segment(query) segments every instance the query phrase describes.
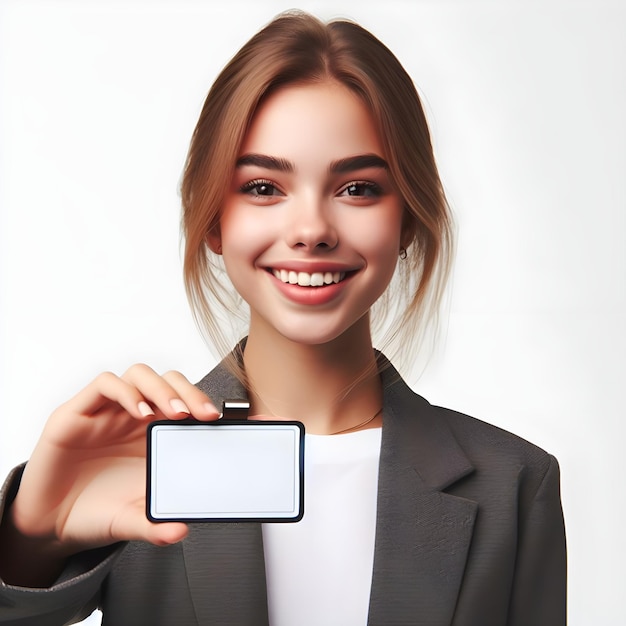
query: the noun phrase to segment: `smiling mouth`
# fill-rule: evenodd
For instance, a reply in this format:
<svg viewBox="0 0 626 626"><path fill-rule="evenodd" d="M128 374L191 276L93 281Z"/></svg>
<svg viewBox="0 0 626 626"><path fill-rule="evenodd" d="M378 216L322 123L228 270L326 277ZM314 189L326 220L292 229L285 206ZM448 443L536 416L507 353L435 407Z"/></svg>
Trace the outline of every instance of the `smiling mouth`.
<svg viewBox="0 0 626 626"><path fill-rule="evenodd" d="M347 274L346 272L316 272L312 273L302 272L280 269L272 269L271 272L277 279L286 284L296 285L304 287L322 287L327 285L336 284L344 280Z"/></svg>

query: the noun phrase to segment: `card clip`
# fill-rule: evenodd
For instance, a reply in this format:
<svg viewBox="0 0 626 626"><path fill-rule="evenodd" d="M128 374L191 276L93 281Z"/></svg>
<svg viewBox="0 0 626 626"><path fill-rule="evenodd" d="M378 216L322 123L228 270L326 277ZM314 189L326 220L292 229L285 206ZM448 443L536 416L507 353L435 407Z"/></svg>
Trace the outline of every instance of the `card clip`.
<svg viewBox="0 0 626 626"><path fill-rule="evenodd" d="M232 420L247 420L251 403L245 400L224 400L222 406L222 414L221 419Z"/></svg>

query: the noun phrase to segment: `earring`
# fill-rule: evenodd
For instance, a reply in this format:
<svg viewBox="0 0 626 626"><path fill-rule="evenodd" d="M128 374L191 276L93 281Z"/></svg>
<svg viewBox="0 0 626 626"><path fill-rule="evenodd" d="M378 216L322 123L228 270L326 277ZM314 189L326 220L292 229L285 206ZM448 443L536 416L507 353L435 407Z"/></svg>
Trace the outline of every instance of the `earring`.
<svg viewBox="0 0 626 626"><path fill-rule="evenodd" d="M405 260L407 257L407 250L403 247L401 247L399 252L399 256L401 260Z"/></svg>

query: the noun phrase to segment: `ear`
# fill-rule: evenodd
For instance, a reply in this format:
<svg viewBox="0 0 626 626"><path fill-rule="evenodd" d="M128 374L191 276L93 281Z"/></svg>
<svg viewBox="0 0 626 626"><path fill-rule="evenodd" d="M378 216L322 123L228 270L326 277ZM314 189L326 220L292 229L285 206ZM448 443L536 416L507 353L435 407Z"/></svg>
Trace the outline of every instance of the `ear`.
<svg viewBox="0 0 626 626"><path fill-rule="evenodd" d="M219 227L220 226L216 226L208 232L205 238L208 246L211 251L216 254L222 255L221 234Z"/></svg>
<svg viewBox="0 0 626 626"><path fill-rule="evenodd" d="M417 231L417 221L405 208L405 213L402 222L400 241L401 248L407 249L414 241Z"/></svg>

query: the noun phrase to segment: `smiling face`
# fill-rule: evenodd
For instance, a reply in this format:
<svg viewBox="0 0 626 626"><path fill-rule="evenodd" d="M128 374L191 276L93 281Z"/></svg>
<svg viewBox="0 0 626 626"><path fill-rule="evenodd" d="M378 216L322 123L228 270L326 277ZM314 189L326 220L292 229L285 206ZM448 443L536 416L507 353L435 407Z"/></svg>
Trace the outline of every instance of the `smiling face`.
<svg viewBox="0 0 626 626"><path fill-rule="evenodd" d="M208 241L213 250L221 250L229 277L250 308L250 335L262 333L278 335L299 343L314 345L330 342L351 329L369 338L369 309L387 287L396 266L401 238L402 202L390 179L378 134L368 109L350 90L336 83L327 82L284 87L269 97L257 110L240 152L235 174L225 201L219 231L211 234Z"/></svg>

